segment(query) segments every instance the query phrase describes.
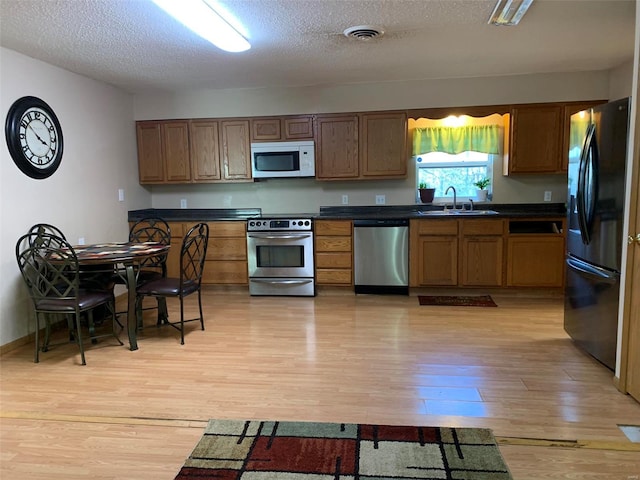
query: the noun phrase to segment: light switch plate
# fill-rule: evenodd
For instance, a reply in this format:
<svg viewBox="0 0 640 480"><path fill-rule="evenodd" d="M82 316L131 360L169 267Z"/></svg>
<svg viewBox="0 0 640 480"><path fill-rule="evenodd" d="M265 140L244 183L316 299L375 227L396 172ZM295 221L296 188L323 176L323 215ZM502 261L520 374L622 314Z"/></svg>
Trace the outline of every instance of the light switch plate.
<svg viewBox="0 0 640 480"><path fill-rule="evenodd" d="M551 202L552 196L552 192L550 191L545 191L544 194L544 201L547 202Z"/></svg>
<svg viewBox="0 0 640 480"><path fill-rule="evenodd" d="M119 190L118 188L118 200L119 202L123 202L124 200L124 189L120 188Z"/></svg>
<svg viewBox="0 0 640 480"><path fill-rule="evenodd" d="M349 202L348 195L344 194L346 195L342 195L342 204L344 205L348 205Z"/></svg>
<svg viewBox="0 0 640 480"><path fill-rule="evenodd" d="M181 200L180 198L180 208L182 209L186 209L187 207L187 200L186 198L182 198Z"/></svg>

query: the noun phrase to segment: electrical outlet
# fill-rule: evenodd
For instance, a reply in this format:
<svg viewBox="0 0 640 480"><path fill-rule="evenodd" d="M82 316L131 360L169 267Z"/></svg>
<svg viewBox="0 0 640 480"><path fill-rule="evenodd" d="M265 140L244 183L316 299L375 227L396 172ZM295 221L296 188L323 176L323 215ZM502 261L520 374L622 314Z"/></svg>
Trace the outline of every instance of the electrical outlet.
<svg viewBox="0 0 640 480"><path fill-rule="evenodd" d="M375 201L376 205L383 205L386 203L386 199L385 195L376 195L375 197Z"/></svg>
<svg viewBox="0 0 640 480"><path fill-rule="evenodd" d="M344 205L348 205L349 202L348 195L342 195L342 204Z"/></svg>
<svg viewBox="0 0 640 480"><path fill-rule="evenodd" d="M118 188L118 200L119 202L123 202L124 200L124 189L120 188L119 190Z"/></svg>
<svg viewBox="0 0 640 480"><path fill-rule="evenodd" d="M78 245L85 245L85 238L83 237L79 237L78 240Z"/></svg>
<svg viewBox="0 0 640 480"><path fill-rule="evenodd" d="M225 207L229 207L231 206L232 196L230 195L224 195L223 200L223 206Z"/></svg>
<svg viewBox="0 0 640 480"><path fill-rule="evenodd" d="M180 208L182 209L186 209L187 207L187 200L186 198L182 198L181 200L180 198Z"/></svg>
<svg viewBox="0 0 640 480"><path fill-rule="evenodd" d="M552 192L550 191L545 191L544 194L544 201L546 202L550 202L552 198Z"/></svg>

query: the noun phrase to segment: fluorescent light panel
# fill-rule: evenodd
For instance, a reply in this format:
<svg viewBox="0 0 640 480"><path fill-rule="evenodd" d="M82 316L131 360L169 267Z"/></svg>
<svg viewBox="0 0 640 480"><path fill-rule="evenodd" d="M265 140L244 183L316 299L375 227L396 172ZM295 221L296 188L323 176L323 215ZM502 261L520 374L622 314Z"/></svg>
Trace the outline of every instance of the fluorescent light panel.
<svg viewBox="0 0 640 480"><path fill-rule="evenodd" d="M490 17L488 23L499 26L510 26L517 25L528 9L533 2L533 0L498 0Z"/></svg>
<svg viewBox="0 0 640 480"><path fill-rule="evenodd" d="M251 46L247 40L216 11L209 1L201 0L151 0L158 6L188 28L220 49L230 52L240 52L248 50Z"/></svg>

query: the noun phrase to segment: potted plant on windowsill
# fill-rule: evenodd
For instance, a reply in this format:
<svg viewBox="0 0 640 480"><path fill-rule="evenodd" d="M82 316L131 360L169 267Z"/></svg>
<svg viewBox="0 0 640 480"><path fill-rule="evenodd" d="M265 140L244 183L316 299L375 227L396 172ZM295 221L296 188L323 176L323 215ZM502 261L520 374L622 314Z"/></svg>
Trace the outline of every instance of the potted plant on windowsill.
<svg viewBox="0 0 640 480"><path fill-rule="evenodd" d="M478 201L486 201L487 199L488 192L487 188L491 182L490 178L485 177L477 181L472 184L477 188L476 193L476 197Z"/></svg>
<svg viewBox="0 0 640 480"><path fill-rule="evenodd" d="M424 182L419 182L418 188L420 199L422 203L432 203L434 198L435 192L435 188L431 188Z"/></svg>

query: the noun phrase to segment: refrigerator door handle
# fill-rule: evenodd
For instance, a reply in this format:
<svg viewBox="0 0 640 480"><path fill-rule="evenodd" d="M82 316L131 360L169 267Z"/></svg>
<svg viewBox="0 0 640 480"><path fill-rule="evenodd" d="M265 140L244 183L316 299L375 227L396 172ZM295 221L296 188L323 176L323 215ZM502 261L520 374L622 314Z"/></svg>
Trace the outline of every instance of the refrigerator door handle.
<svg viewBox="0 0 640 480"><path fill-rule="evenodd" d="M585 245L589 244L591 240L590 236L593 226L593 221L597 199L598 179L598 151L595 133L595 124L589 124L580 159L577 187L577 197L576 202L579 226L582 240Z"/></svg>
<svg viewBox="0 0 640 480"><path fill-rule="evenodd" d="M566 260L568 267L576 271L591 277L596 277L599 281L613 284L619 282L619 273L610 271L586 263L573 257L569 256Z"/></svg>

